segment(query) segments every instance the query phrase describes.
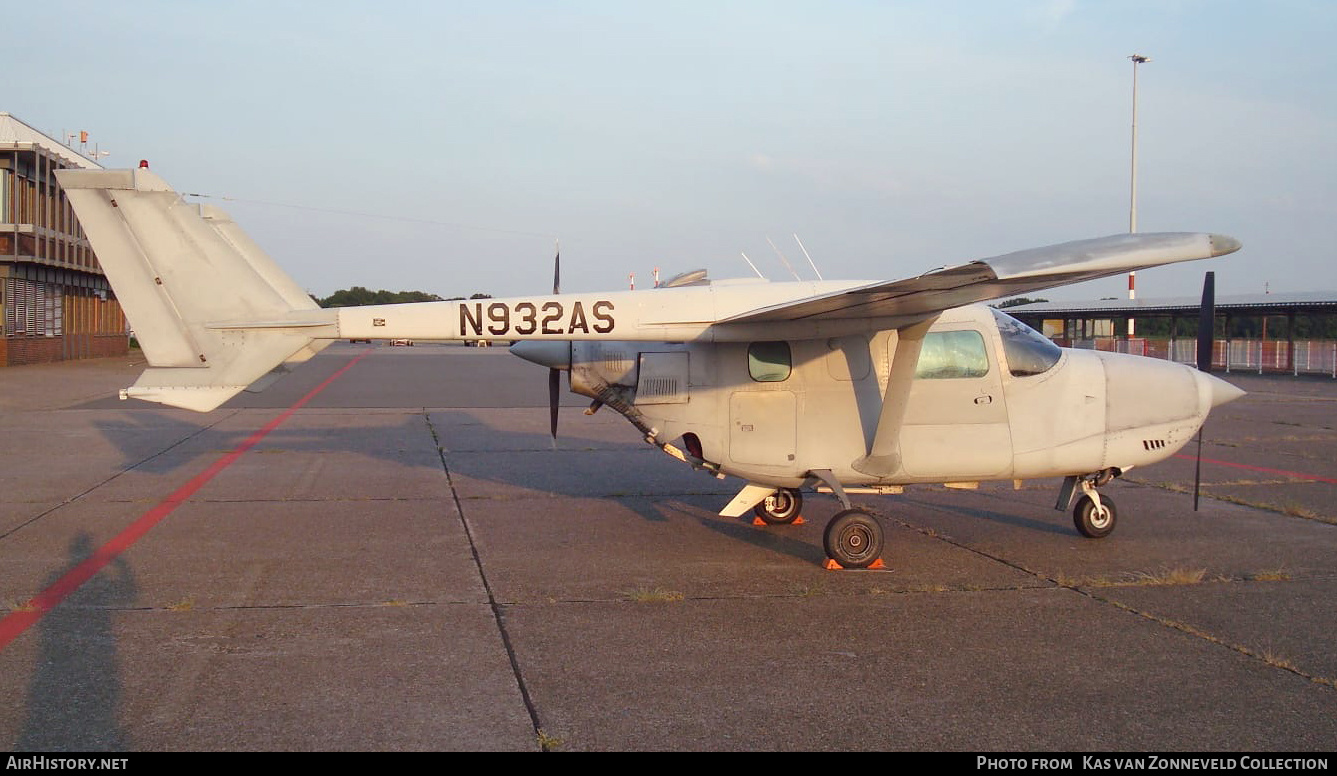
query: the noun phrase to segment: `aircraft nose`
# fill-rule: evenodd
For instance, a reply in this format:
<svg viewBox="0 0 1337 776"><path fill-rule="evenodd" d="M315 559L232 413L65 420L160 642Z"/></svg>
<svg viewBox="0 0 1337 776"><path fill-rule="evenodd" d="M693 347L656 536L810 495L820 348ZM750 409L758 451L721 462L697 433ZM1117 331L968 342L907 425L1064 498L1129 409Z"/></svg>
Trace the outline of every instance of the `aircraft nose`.
<svg viewBox="0 0 1337 776"><path fill-rule="evenodd" d="M571 353L571 345L568 341L546 340L528 340L515 343L510 349L511 353L530 362L553 369L570 369Z"/></svg>
<svg viewBox="0 0 1337 776"><path fill-rule="evenodd" d="M1208 373L1199 371L1195 373L1200 386L1200 392L1209 397L1211 407L1215 408L1235 400L1246 394L1244 391L1229 383Z"/></svg>

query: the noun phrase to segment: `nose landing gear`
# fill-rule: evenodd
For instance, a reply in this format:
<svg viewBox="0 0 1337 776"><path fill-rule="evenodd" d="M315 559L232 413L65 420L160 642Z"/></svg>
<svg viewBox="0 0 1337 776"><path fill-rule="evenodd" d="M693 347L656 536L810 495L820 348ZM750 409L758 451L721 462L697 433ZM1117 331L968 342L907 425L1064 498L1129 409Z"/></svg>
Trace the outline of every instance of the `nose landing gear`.
<svg viewBox="0 0 1337 776"><path fill-rule="evenodd" d="M1100 472L1082 477L1070 476L1065 480L1056 509L1067 509L1076 496L1076 502L1072 512L1075 527L1079 533L1086 537L1095 539L1107 537L1116 527L1117 513L1113 500L1108 496L1099 494L1096 489L1108 482L1119 473L1111 468ZM1078 497L1076 492L1079 488L1082 494Z"/></svg>

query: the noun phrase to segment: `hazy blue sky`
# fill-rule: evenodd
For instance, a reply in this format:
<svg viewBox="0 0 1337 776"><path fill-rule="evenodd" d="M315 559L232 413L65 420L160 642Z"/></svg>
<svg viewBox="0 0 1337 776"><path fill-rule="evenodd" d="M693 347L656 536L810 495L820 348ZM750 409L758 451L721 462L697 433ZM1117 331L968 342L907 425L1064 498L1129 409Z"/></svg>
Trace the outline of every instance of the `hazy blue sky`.
<svg viewBox="0 0 1337 776"><path fill-rule="evenodd" d="M748 275L743 250L774 280L788 277L765 238L802 261L790 235L797 231L827 278L885 279L1028 247L1127 231L1132 52L1153 56L1139 74L1139 231L1219 231L1242 239L1246 249L1224 260L1139 274L1139 297L1195 295L1204 269L1217 269L1219 293L1337 289L1333 251L1337 198L1337 2L1276 1L933 2L63 2L7 6L0 108L51 134L84 129L111 154L104 164L131 167L142 157L179 190L237 198L224 206L303 285L319 296L352 284L453 295L541 293L549 286L554 236L561 237L565 290L607 290L687 268L708 267L714 277ZM1047 296L1072 299L1125 294L1125 280L1112 278Z"/></svg>

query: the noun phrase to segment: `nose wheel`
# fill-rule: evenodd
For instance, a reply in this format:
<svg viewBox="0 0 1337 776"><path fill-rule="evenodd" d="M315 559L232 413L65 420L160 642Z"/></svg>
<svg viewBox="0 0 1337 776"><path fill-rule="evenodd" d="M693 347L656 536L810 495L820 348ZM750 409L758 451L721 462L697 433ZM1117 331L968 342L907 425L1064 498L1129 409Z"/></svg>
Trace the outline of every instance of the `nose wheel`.
<svg viewBox="0 0 1337 776"><path fill-rule="evenodd" d="M1107 496L1094 493L1093 497L1084 496L1078 502L1073 511L1074 524L1079 533L1088 538L1102 538L1113 532L1116 522L1116 513L1114 502Z"/></svg>
<svg viewBox="0 0 1337 776"><path fill-rule="evenodd" d="M836 514L826 527L823 538L825 551L830 558L842 567L848 569L868 568L880 560L884 542L883 530L879 522L869 514L858 509L847 509Z"/></svg>
<svg viewBox="0 0 1337 776"><path fill-rule="evenodd" d="M1085 537L1098 539L1109 535L1115 528L1117 514L1113 500L1097 492L1095 484L1088 480L1082 480L1081 487L1083 495L1078 499L1073 511L1074 526Z"/></svg>

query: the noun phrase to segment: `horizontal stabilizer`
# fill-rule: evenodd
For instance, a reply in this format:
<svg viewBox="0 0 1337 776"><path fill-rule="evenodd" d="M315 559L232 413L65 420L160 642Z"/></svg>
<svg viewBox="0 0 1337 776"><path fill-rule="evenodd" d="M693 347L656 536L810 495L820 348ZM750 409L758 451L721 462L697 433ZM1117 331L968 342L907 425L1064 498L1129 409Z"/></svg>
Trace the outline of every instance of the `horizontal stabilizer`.
<svg viewBox="0 0 1337 776"><path fill-rule="evenodd" d="M200 412L208 412L218 407L241 391L245 390L246 386L216 386L180 387L146 386L135 385L120 391L120 399L132 398ZM144 374L150 374L151 369Z"/></svg>

